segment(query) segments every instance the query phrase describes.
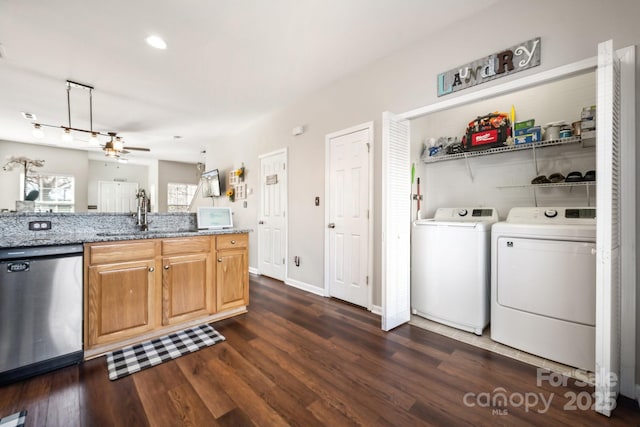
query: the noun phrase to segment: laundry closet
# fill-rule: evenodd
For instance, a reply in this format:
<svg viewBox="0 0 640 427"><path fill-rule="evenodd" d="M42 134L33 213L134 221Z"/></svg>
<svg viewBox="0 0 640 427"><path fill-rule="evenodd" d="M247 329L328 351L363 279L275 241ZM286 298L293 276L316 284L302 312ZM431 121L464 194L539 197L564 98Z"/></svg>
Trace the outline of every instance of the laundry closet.
<svg viewBox="0 0 640 427"><path fill-rule="evenodd" d="M635 199L628 205L619 196L619 186L635 194L635 89L635 50L630 48L615 52L603 42L596 57L450 99L401 114L383 113L382 180L383 229L382 328L387 330L409 320L411 311L411 267L409 262L416 254L410 253L412 221L435 217L439 208L464 208L459 215L467 214L467 207L495 209L502 221L509 222L512 208L527 208L515 216L529 215L546 223L553 218L563 218L565 224L590 225L589 237L585 237L585 258L594 257L593 272L585 276L596 282L586 303L596 307L574 317L576 325L590 323L589 341L582 343L593 352L591 361L571 363L559 361L595 372L596 391L606 396L616 395L620 389L620 383L602 375L612 373L622 380L623 394L628 395L636 372L624 371L630 363L635 365L635 349L625 348L624 337L635 336L635 306L630 312L620 307L620 298L635 298L635 271L630 281L631 271L635 269L635 250L632 242L619 234L620 229L635 235ZM581 111L594 105L598 107L600 147L574 136L543 143L524 144L496 150L445 153L434 154L439 150L430 150L438 141L460 139L470 121L491 112L515 112L515 122L534 119L537 126L559 121L570 124L581 119ZM611 80L613 59L606 60L608 48L609 58L623 57L620 78L621 100L612 99ZM463 265L476 255L469 245L461 245L451 252L457 257L450 265ZM577 182L569 180L546 180L550 176L578 176L582 178ZM625 331L624 319L632 312L633 326ZM418 206L415 176L420 178L420 210ZM595 410L607 414L613 409L598 403ZM567 294L557 299L566 305ZM535 352L535 346L521 349L528 352ZM413 194L413 201L407 202L406 193ZM567 332L561 339L571 339L571 332ZM619 119L619 131L613 123ZM449 244L450 248L457 244L453 239ZM541 357L554 353L540 352ZM603 147L605 139L612 142ZM558 312L551 310L551 318Z"/></svg>

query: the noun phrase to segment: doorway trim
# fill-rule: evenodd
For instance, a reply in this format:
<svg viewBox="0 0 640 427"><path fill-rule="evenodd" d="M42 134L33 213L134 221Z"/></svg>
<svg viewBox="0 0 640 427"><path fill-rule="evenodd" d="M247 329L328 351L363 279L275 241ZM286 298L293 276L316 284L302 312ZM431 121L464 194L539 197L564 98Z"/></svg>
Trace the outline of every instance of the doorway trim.
<svg viewBox="0 0 640 427"><path fill-rule="evenodd" d="M330 211L329 207L330 193L330 179L331 139L341 136L364 130L369 130L369 138L368 142L369 151L368 202L368 211L369 215L368 228L369 238L367 254L367 262L368 290L366 309L372 311L372 306L374 282L373 268L374 242L374 225L375 219L373 205L374 197L374 157L375 153L374 140L374 122L370 121L325 135L325 192L324 196L325 204L324 226L325 230L324 237L324 297L330 297L329 280L330 262L329 258L330 254L329 247L329 230L328 226L330 219Z"/></svg>
<svg viewBox="0 0 640 427"><path fill-rule="evenodd" d="M263 158L266 158L271 156L283 154L284 158L285 182L283 188L285 201L284 202L285 209L284 220L284 270L284 277L283 282L287 284L288 274L288 248L289 244L288 239L289 234L288 232L289 216L288 193L288 177L289 173L288 166L288 151L287 146L258 156L259 164L261 168ZM257 267L258 274L261 274L260 270L260 266L263 254L262 253L262 246L260 240L260 233L258 230L258 269ZM264 196L262 192L262 183L260 183L260 202L261 204ZM259 207L258 214L258 221L260 221L261 212L263 207ZM260 177L262 172L260 170Z"/></svg>

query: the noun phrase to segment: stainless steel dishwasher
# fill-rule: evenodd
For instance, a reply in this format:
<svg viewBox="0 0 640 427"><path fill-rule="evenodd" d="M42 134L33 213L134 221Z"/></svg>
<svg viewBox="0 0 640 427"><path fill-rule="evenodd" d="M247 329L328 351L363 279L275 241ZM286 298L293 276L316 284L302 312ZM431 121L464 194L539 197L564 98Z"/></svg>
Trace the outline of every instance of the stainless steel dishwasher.
<svg viewBox="0 0 640 427"><path fill-rule="evenodd" d="M83 357L82 328L83 299L82 276L82 244L8 249L0 249L0 384L6 384L81 361Z"/></svg>

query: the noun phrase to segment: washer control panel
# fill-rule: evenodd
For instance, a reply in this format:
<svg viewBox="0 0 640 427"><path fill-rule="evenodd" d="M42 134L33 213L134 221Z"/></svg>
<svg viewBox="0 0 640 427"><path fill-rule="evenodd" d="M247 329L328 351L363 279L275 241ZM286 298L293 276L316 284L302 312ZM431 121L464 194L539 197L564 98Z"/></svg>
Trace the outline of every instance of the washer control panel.
<svg viewBox="0 0 640 427"><path fill-rule="evenodd" d="M577 224L595 225L596 212L596 208L588 207L517 207L511 209L509 213L506 221L510 223L537 224Z"/></svg>
<svg viewBox="0 0 640 427"><path fill-rule="evenodd" d="M499 220L497 210L494 208L478 207L460 207L456 208L437 208L433 219L445 221L449 220L452 221L477 222L481 221L496 222Z"/></svg>

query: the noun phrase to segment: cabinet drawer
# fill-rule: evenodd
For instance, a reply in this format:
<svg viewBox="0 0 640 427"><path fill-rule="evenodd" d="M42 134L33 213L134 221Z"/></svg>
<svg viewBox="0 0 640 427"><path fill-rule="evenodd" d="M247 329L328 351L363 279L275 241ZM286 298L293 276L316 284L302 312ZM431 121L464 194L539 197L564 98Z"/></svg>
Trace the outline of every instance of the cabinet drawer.
<svg viewBox="0 0 640 427"><path fill-rule="evenodd" d="M248 234L228 234L226 235L220 235L216 236L216 248L219 250L223 249L244 248L248 246Z"/></svg>
<svg viewBox="0 0 640 427"><path fill-rule="evenodd" d="M172 255L190 253L194 253L211 252L211 238L208 236L199 236L197 237L175 238L162 240L162 255Z"/></svg>
<svg viewBox="0 0 640 427"><path fill-rule="evenodd" d="M122 262L139 260L152 259L155 257L155 245L154 241L145 241L143 242L114 243L93 245L89 246L89 262L91 265L100 264L106 264L116 262Z"/></svg>

